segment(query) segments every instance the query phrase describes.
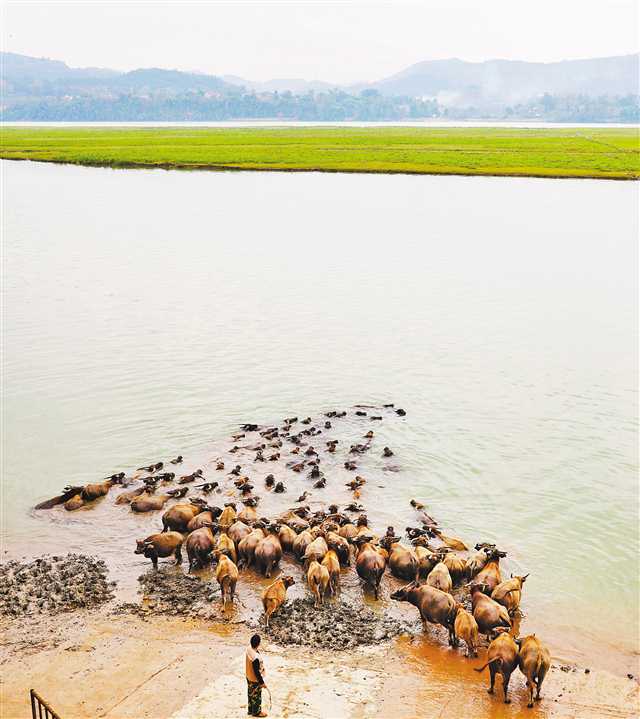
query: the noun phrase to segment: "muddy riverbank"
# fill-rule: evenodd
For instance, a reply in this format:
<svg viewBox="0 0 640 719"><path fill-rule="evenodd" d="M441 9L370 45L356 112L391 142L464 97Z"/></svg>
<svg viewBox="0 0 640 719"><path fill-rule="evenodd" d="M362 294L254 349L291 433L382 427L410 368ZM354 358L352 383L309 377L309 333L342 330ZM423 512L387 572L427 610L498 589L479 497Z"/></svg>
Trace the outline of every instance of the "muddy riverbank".
<svg viewBox="0 0 640 719"><path fill-rule="evenodd" d="M149 615L113 614L114 604L94 610L78 610L53 616L45 615L0 620L3 637L0 656L3 717L19 719L28 716L28 689L33 686L66 719L77 719L88 716L113 719L203 719L210 716L241 717L246 715L243 648L251 628L195 619ZM473 671L483 658L484 649L476 662L434 641L430 631L425 636L401 636L369 647L340 651L278 645L266 639L267 680L273 699L272 716L318 718L359 717L429 718L456 719L464 715L496 719L524 717L631 718L637 716L639 696L638 681L568 664L556 656L544 686L543 699L533 710L527 710L523 677L517 672L511 682L512 705L506 706L486 693L488 678Z"/></svg>

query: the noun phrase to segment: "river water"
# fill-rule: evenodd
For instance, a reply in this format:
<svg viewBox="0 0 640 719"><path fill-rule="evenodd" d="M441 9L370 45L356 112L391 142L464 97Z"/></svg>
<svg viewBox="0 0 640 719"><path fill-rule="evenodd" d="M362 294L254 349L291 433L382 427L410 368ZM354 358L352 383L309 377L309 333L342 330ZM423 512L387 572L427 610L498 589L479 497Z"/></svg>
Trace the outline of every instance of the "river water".
<svg viewBox="0 0 640 719"><path fill-rule="evenodd" d="M318 174L125 171L3 161L3 513L5 557L71 549L133 560L129 538L123 551L116 518L102 509L71 514L30 512L32 505L68 484L82 484L115 472L181 453L195 465L219 453L219 443L243 421L267 422L365 403L395 402L407 410L407 418L374 427L394 450L401 469L380 491L380 518L405 517L410 497L419 497L446 528L469 542L494 540L509 553L509 570L531 572L523 599L528 625L564 656L626 672L638 661L638 492L637 473L638 185L630 182L496 178Z"/></svg>

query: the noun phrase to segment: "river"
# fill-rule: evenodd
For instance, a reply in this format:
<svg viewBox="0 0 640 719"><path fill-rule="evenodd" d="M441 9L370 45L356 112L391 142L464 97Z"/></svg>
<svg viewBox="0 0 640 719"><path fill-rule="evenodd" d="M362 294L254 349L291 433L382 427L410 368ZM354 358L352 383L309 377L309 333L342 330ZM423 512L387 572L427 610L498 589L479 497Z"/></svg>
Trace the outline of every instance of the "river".
<svg viewBox="0 0 640 719"><path fill-rule="evenodd" d="M529 628L543 636L564 656L625 672L637 662L638 630L638 372L638 184L587 180L320 174L129 171L3 161L3 515L5 556L75 549L114 557L121 552L116 519L104 513L42 516L30 507L67 484L87 483L115 471L182 453L197 463L243 421L269 422L364 403L395 402L407 410L406 420L386 423L382 434L403 467L381 494L382 517L406 514L409 497L418 496L443 525L468 541L493 540L509 552L509 570L530 572L523 601Z"/></svg>

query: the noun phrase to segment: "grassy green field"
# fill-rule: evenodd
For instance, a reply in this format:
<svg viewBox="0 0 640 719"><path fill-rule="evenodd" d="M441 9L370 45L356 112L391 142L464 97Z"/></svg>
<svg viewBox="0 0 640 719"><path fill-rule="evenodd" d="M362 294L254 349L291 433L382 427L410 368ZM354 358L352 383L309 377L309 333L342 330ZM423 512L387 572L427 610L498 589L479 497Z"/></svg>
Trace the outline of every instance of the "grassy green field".
<svg viewBox="0 0 640 719"><path fill-rule="evenodd" d="M0 132L0 158L118 167L152 167L195 169L368 172L631 179L640 178L640 134L637 128L613 129L570 128L564 129L449 128L329 128L62 128L4 127Z"/></svg>

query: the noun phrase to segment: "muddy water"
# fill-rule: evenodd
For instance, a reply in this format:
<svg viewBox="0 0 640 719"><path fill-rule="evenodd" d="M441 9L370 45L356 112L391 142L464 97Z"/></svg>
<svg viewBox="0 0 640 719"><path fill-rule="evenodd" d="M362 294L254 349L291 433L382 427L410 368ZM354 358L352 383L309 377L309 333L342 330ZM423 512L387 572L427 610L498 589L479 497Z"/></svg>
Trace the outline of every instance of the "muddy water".
<svg viewBox="0 0 640 719"><path fill-rule="evenodd" d="M90 511L30 514L32 504L63 487L183 453L186 470L206 465L229 448L228 436L241 421L265 422L365 402L395 401L409 411L406 420L383 421L376 442L393 447L401 472L383 473L378 454L363 500L377 526L406 526L409 498L418 496L445 527L468 541L494 540L509 552L508 570L531 572L525 596L526 622L566 657L632 672L638 640L637 407L637 188L631 183L497 179L130 172L4 162L3 264L4 276L4 461L2 505L8 555L80 549L106 557L120 581L120 596L135 595L136 576L145 566L132 552L132 538L158 528L158 516L135 516L107 499ZM342 486L343 471L337 466L328 470L328 491ZM352 419L344 430L345 440L360 432Z"/></svg>

